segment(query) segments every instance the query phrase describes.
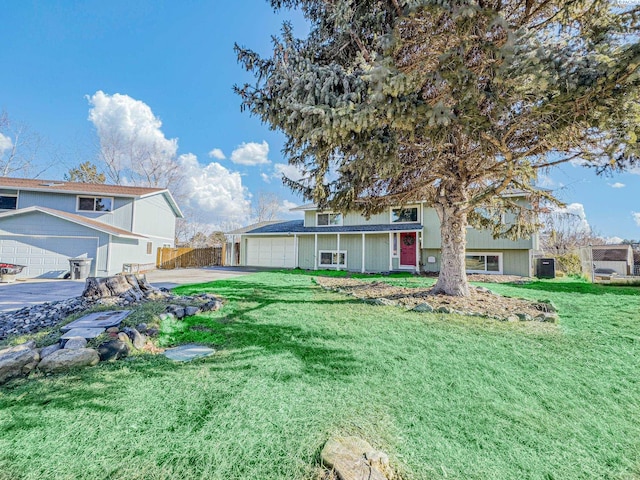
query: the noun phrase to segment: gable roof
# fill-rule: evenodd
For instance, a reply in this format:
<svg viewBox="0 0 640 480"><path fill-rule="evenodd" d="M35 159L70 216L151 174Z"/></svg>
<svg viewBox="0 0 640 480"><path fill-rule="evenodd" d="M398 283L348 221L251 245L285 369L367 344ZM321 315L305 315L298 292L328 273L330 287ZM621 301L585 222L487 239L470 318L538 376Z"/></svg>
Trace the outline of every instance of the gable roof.
<svg viewBox="0 0 640 480"><path fill-rule="evenodd" d="M116 237L138 239L147 239L148 237L109 225L99 221L74 214L44 207L33 206L28 208L7 211L0 213L0 219L33 212L39 212L78 224Z"/></svg>
<svg viewBox="0 0 640 480"><path fill-rule="evenodd" d="M73 182L69 182L56 180L46 180L5 177L0 177L0 188L5 188L18 190L33 191L53 192L73 194L83 194L113 196L136 198L143 198L158 194L162 194L170 205L178 218L183 218L183 214L168 189L156 187L140 187L116 185Z"/></svg>
<svg viewBox="0 0 640 480"><path fill-rule="evenodd" d="M270 234L281 234L298 233L302 234L319 233L356 233L379 232L404 231L418 231L423 229L422 225L418 223L386 224L372 225L325 226L319 227L304 227L304 220L294 220L292 221L283 221L262 226L242 233L249 235Z"/></svg>

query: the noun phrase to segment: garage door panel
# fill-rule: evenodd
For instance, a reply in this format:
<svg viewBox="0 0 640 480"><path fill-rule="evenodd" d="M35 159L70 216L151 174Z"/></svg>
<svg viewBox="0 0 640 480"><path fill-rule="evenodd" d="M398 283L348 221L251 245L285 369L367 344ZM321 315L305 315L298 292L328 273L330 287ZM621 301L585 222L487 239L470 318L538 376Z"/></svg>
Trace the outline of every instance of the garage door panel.
<svg viewBox="0 0 640 480"><path fill-rule="evenodd" d="M97 250L97 239L90 237L67 238L63 237L9 236L9 235L0 236L0 262L17 264L27 266L18 278L59 278L65 275L69 270L69 258L83 256L93 258L92 272L95 271L95 262Z"/></svg>
<svg viewBox="0 0 640 480"><path fill-rule="evenodd" d="M286 238L251 238L247 239L247 265L278 268L295 268L295 243L294 238Z"/></svg>

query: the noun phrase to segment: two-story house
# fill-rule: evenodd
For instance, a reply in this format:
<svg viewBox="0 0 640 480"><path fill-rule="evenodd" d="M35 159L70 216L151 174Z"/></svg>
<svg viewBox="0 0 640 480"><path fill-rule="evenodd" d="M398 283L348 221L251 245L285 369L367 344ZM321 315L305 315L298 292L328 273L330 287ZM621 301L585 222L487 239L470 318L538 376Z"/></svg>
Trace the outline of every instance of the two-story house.
<svg viewBox="0 0 640 480"><path fill-rule="evenodd" d="M345 214L335 212L319 211L315 205L306 205L293 209L304 211L304 220L263 224L237 230L228 234L234 240L232 246L240 251L231 255L240 265L282 268L323 269L340 269L359 272L416 271L435 272L440 271L441 245L440 224L435 210L419 203L400 207L392 207L368 219L356 211ZM531 259L532 251L537 249L537 235L516 241L505 239L494 239L489 231L477 230L469 228L467 234L467 272L474 273L510 274L525 276L531 275L532 263Z"/></svg>
<svg viewBox="0 0 640 480"><path fill-rule="evenodd" d="M91 276L106 276L121 272L125 263L155 264L157 247L174 245L175 221L183 215L168 189L133 187L0 177L0 263L12 263L27 266L18 278L62 278L69 270L69 258L92 258Z"/></svg>

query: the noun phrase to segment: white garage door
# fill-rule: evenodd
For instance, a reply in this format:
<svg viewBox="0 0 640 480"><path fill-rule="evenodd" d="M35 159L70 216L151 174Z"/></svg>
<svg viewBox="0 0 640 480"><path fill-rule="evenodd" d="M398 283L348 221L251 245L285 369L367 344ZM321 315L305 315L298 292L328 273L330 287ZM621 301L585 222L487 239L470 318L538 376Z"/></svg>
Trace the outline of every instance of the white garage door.
<svg viewBox="0 0 640 480"><path fill-rule="evenodd" d="M88 257L94 259L91 272L94 274L97 249L97 238L91 237L72 238L64 237L20 236L5 235L0 237L0 263L10 263L27 266L17 278L62 278L69 270L69 258L80 257Z"/></svg>
<svg viewBox="0 0 640 480"><path fill-rule="evenodd" d="M283 268L296 268L295 251L295 241L293 237L285 237L281 238L247 238L247 266L257 266Z"/></svg>

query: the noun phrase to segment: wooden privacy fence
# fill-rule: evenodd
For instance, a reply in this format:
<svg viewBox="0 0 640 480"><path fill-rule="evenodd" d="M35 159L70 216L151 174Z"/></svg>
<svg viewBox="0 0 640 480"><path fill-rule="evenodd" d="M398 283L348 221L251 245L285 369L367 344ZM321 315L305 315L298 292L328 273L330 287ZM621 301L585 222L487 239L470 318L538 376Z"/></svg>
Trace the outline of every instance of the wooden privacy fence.
<svg viewBox="0 0 640 480"><path fill-rule="evenodd" d="M189 268L213 266L224 266L225 246L220 247L196 248L158 248L156 267L162 269Z"/></svg>

